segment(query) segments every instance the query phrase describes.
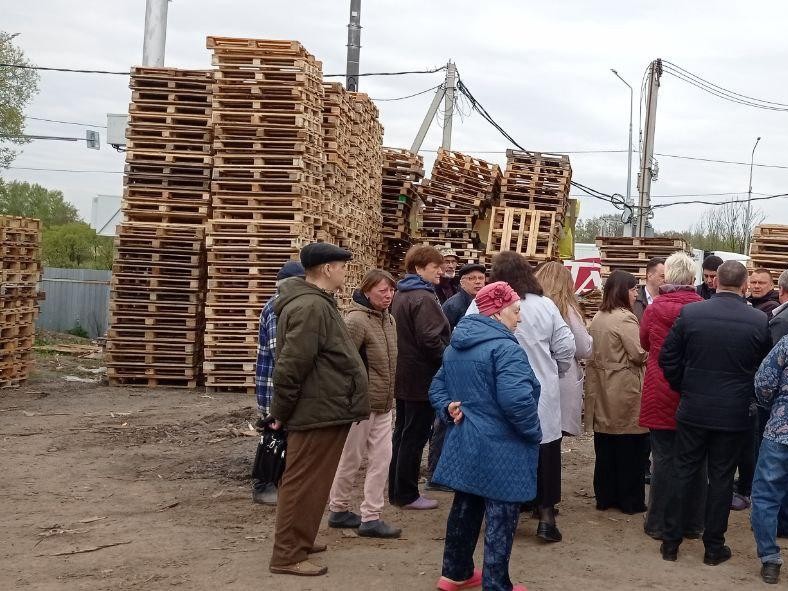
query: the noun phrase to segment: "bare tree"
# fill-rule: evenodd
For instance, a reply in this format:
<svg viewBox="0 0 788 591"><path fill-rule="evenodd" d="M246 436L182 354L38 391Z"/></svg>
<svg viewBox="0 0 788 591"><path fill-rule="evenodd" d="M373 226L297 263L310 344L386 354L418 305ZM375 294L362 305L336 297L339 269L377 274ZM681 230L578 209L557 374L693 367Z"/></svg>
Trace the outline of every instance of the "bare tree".
<svg viewBox="0 0 788 591"><path fill-rule="evenodd" d="M713 206L705 209L698 222L691 227L689 231L675 231L661 232L660 235L669 235L683 238L694 248L710 251L718 250L732 252L743 253L746 236L752 236L754 228L764 220L765 216L761 210L753 210L748 225L746 211L746 202L732 200L718 206Z"/></svg>

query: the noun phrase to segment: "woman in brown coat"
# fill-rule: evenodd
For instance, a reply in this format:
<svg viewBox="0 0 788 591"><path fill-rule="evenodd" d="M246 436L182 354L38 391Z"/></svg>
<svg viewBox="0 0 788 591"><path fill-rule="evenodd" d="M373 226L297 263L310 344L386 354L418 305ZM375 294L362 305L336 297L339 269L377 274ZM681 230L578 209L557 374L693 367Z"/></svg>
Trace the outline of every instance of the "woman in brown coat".
<svg viewBox="0 0 788 591"><path fill-rule="evenodd" d="M392 412L397 355L397 340L396 323L388 310L394 294L395 282L390 274L381 270L372 270L365 275L359 289L354 292L352 305L345 318L349 333L360 353L367 370L369 382L369 398L371 413L368 419L352 425L345 444L330 493L329 510L329 526L339 528L358 528L358 534L365 537L394 538L399 537L401 530L386 523L381 519L388 468L392 453ZM364 496L359 515L350 510L353 483L365 455L368 461L364 489Z"/></svg>
<svg viewBox="0 0 788 591"><path fill-rule="evenodd" d="M629 515L646 511L644 480L646 460L648 456L648 431L638 425L644 369L648 354L640 345L638 320L632 311L632 306L637 294L637 279L631 274L621 271L614 271L605 283L602 303L590 326L590 333L593 339L593 354L588 366L586 382L586 430L593 430L595 454L594 486L597 510L603 510L614 507Z"/></svg>

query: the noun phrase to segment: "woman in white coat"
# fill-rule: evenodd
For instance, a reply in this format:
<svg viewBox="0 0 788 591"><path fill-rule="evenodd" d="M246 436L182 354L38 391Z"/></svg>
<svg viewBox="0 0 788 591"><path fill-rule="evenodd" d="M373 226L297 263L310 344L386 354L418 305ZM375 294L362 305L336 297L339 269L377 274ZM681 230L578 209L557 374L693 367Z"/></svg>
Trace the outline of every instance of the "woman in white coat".
<svg viewBox="0 0 788 591"><path fill-rule="evenodd" d="M570 271L559 262L551 261L540 266L535 273L546 295L555 303L562 317L571 330L575 341L575 354L568 371L560 376L561 426L564 435L576 436L582 432L582 417L584 372L578 361L591 358L593 341L588 331L574 291L574 287Z"/></svg>
<svg viewBox="0 0 788 591"><path fill-rule="evenodd" d="M505 281L517 292L521 299L520 322L515 331L515 336L525 351L534 372L541 386L538 410L542 434L537 472L537 495L534 501L539 517L537 536L547 542L559 542L563 538L556 525L555 508L561 497L561 410L559 376L569 370L575 354L574 336L555 305L549 298L543 296L543 291L529 263L522 255L512 252L502 252L493 259L490 282ZM473 302L466 314L479 313Z"/></svg>

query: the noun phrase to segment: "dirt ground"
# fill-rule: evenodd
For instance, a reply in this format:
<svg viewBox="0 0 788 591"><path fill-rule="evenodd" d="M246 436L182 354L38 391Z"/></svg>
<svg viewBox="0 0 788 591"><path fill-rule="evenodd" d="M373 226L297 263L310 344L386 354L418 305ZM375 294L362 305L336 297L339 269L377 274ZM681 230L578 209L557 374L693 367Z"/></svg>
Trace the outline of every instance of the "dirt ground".
<svg viewBox="0 0 788 591"><path fill-rule="evenodd" d="M329 566L329 575L314 579L270 575L268 569L275 509L251 504L249 474L257 439L247 434L255 413L252 398L173 389L114 388L96 383L66 381L67 375L93 379L88 369L100 366L101 361L51 354L41 355L33 378L19 389L0 390L0 452L2 459L0 535L0 589L128 590L133 589L343 590L348 589L433 590L441 562L445 520L452 496L439 493L440 509L416 514L387 507L383 517L404 528L403 539L386 541L368 540L322 526L319 536L330 548L315 560ZM590 488L593 465L592 443L588 438L564 440L563 500L559 522L565 541L547 546L534 537L536 522L523 516L510 563L513 581L525 583L529 590L686 589L750 589L762 587L747 512L733 513L728 536L735 558L716 568L702 565L702 542L686 541L676 564L661 561L657 543L644 535L642 517L596 511Z"/></svg>

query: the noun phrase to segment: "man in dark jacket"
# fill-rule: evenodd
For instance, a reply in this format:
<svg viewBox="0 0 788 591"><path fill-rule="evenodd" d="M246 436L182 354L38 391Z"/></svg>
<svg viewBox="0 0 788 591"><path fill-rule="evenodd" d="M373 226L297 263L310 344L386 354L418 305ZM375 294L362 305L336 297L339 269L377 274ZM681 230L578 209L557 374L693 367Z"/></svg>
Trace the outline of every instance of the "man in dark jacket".
<svg viewBox="0 0 788 591"><path fill-rule="evenodd" d="M389 503L408 509L435 509L438 502L420 495L418 484L421 461L425 445L429 439L434 419L434 412L428 398L430 384L442 361L442 354L450 340L450 327L436 297L435 288L442 274L441 264L444 257L434 248L429 246L413 246L405 257L406 276L399 283L391 308L397 327L398 359L395 382L396 414L392 443L393 447L389 475Z"/></svg>
<svg viewBox="0 0 788 591"><path fill-rule="evenodd" d="M458 258L454 249L448 246L438 248L438 252L443 256L443 262L441 266L442 274L438 282L435 286L435 292L441 305L458 292L458 280L456 275L456 271L458 263Z"/></svg>
<svg viewBox="0 0 788 591"><path fill-rule="evenodd" d="M649 260L646 267L646 278L645 285L639 287L637 297L633 307L633 311L640 322L647 306L651 304L655 298L659 296L659 289L665 282L665 258L656 257Z"/></svg>
<svg viewBox="0 0 788 591"><path fill-rule="evenodd" d="M367 374L362 360L347 330L333 295L345 283L345 262L352 257L349 252L328 243L314 243L303 248L300 255L306 279L293 278L282 284L274 306L277 322L276 363L273 376L274 392L269 414L276 419L273 428L288 427L288 443L286 467L279 489L273 553L269 569L272 573L311 576L326 574L327 568L308 562L308 555L326 550L325 545L316 545L315 540L341 454L351 423L369 418L370 409L367 394Z"/></svg>
<svg viewBox="0 0 788 591"><path fill-rule="evenodd" d="M457 273L459 280L460 289L456 294L444 302L442 306L443 311L449 322L452 331L459 321L465 314L468 308L478 292L485 284L485 275L486 269L484 265L476 263L469 263L462 266Z"/></svg>
<svg viewBox="0 0 788 591"><path fill-rule="evenodd" d="M701 296L704 300L708 300L715 292L714 282L717 276L717 272L720 265L722 265L723 261L719 256L714 255L710 255L705 258L702 264L703 283L700 284L696 289L697 294Z"/></svg>
<svg viewBox="0 0 788 591"><path fill-rule="evenodd" d="M769 325L773 346L784 336L788 334L788 270L781 272L778 282L779 301L780 305L772 311L772 316Z"/></svg>
<svg viewBox="0 0 788 591"><path fill-rule="evenodd" d="M669 505L661 550L663 559L675 561L683 536L683 515L690 496L696 494L690 486L704 462L708 461L708 489L706 515L703 539L705 548L704 563L713 566L728 560L732 554L730 548L724 545L729 516L734 474L740 449L752 435L754 391L753 380L760 363L769 351L771 343L766 319L762 313L748 306L743 298L747 288L747 269L738 261L728 261L719 267L715 294L710 300L687 305L682 310L662 347L659 363L670 386L681 394L676 416L676 500Z"/></svg>
<svg viewBox="0 0 788 591"><path fill-rule="evenodd" d="M485 275L486 269L484 265L476 263L469 263L462 266L457 273L459 280L460 289L456 294L444 302L442 308L452 331L463 316L479 291L485 284ZM447 425L437 417L434 423L429 448L427 470L427 482L426 489L431 491L452 492L449 488L432 482L432 476L435 471L442 452Z"/></svg>
<svg viewBox="0 0 788 591"><path fill-rule="evenodd" d="M757 268L752 271L749 281L750 296L747 298L753 307L765 313L770 319L772 316L772 312L780 305L778 292L774 288L774 283L770 270L763 268Z"/></svg>

